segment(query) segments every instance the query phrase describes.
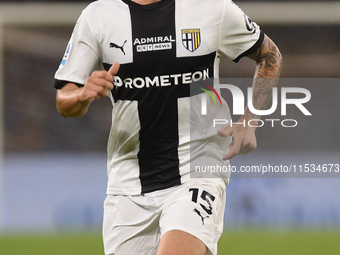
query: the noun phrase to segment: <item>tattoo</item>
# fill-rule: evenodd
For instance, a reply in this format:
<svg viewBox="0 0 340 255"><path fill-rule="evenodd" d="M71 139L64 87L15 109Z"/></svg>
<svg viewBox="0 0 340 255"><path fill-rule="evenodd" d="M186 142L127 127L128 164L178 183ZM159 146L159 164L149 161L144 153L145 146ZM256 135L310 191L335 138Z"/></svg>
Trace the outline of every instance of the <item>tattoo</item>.
<svg viewBox="0 0 340 255"><path fill-rule="evenodd" d="M253 54L247 56L255 61L256 61L257 65L254 77L253 86L253 105L255 109L260 110L265 109L272 95L272 88L275 87L278 79L279 78L282 65L282 57L280 52L276 45L272 41L271 39L265 36L262 44L258 50ZM247 109L245 116L252 119L259 119L260 117L253 114Z"/></svg>

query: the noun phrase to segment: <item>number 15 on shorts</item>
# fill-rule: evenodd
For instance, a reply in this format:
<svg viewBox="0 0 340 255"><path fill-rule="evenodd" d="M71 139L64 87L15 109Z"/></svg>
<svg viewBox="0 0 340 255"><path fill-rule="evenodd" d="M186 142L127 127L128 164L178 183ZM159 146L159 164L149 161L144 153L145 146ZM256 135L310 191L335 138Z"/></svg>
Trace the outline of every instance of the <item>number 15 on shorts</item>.
<svg viewBox="0 0 340 255"><path fill-rule="evenodd" d="M198 188L191 188L190 187L189 192L192 192L192 202L197 203L201 206L201 207L208 215L204 217L204 216L200 210L196 209L194 209L194 213L195 212L201 217L202 223L204 226L204 221L207 217L208 219L210 214L211 216L212 214L212 205L215 198L214 196L205 190L200 191ZM198 202L198 199L201 198L204 204ZM199 195L200 193L200 197Z"/></svg>

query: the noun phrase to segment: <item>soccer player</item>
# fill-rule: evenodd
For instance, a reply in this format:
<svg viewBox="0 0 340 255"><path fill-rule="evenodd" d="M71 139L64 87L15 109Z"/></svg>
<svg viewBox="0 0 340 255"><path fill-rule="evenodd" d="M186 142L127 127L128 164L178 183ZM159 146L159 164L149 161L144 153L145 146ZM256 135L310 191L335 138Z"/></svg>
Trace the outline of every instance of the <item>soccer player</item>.
<svg viewBox="0 0 340 255"><path fill-rule="evenodd" d="M256 109L264 109L280 72L282 60L278 48L243 11L230 0L101 0L92 3L83 11L77 22L61 63L55 75L57 92L57 108L64 117L79 117L84 115L93 101L108 96L112 102L112 124L108 142L108 174L107 197L104 203L104 213L103 234L105 254L124 255L190 255L217 254L217 242L222 232L225 201L225 189L229 179L215 178L190 178L191 165L198 164L204 165L212 161L227 166L231 157L250 152L256 148L255 128L241 125L229 126L217 132L206 125L197 139L190 138L190 100L200 95L190 97L190 82L218 77L219 59L225 55L236 62L245 55L257 62L253 89L253 104ZM247 109L239 121L257 118ZM224 110L229 115L227 106Z"/></svg>

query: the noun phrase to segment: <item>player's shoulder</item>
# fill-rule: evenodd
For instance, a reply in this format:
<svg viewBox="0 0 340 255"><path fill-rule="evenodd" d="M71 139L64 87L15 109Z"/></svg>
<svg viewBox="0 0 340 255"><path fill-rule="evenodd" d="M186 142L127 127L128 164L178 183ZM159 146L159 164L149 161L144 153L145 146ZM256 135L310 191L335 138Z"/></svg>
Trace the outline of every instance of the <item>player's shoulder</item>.
<svg viewBox="0 0 340 255"><path fill-rule="evenodd" d="M109 6L113 6L124 5L126 4L122 1L120 0L98 0L90 3L87 7L88 8L105 8Z"/></svg>
<svg viewBox="0 0 340 255"><path fill-rule="evenodd" d="M224 4L224 8L228 11L229 10L231 11L240 10L240 7L232 0L222 0Z"/></svg>
<svg viewBox="0 0 340 255"><path fill-rule="evenodd" d="M237 6L234 2L233 0L214 0L213 6L214 5L221 3L227 5L232 5ZM195 3L201 3L203 2L210 3L210 5L212 5L211 0L184 0L185 1L187 1ZM183 0L176 0L179 1L183 1Z"/></svg>
<svg viewBox="0 0 340 255"><path fill-rule="evenodd" d="M99 0L91 3L83 10L82 15L90 16L94 17L99 15L100 16L104 14L105 12L110 11L118 10L120 8L118 7L124 6L124 3L120 0Z"/></svg>
<svg viewBox="0 0 340 255"><path fill-rule="evenodd" d="M197 10L202 10L202 7L206 12L210 12L215 14L221 12L225 13L232 12L236 10L241 9L231 0L214 0L213 4L211 0L176 0L179 5L186 8L189 8L194 11Z"/></svg>

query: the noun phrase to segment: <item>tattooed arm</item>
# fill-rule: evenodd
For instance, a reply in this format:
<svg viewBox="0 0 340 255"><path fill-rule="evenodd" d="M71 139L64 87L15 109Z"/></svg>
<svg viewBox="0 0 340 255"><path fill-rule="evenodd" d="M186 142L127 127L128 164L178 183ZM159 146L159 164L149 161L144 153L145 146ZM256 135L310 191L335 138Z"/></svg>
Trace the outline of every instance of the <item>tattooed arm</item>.
<svg viewBox="0 0 340 255"><path fill-rule="evenodd" d="M254 53L248 56L251 59L255 61L257 65L254 77L253 86L253 105L255 109L260 110L265 109L271 97L272 93L272 88L276 86L277 81L279 77L282 65L282 57L280 51L270 38L265 35L264 40L262 44L258 50ZM245 112L245 116L249 119L258 119L261 117L251 113L247 107Z"/></svg>
<svg viewBox="0 0 340 255"><path fill-rule="evenodd" d="M280 74L282 63L282 57L280 51L270 38L265 35L264 39L262 44L256 52L248 56L248 57L256 62L256 68L253 83L253 105L255 109L260 110L265 109L272 95L272 88L276 86L277 80ZM254 119L258 119L261 117L249 112L251 111L247 107L243 116L239 119L238 123L245 123L245 125L241 124L226 127L224 130L218 130L218 134L223 137L229 136L233 136L233 141L230 146L230 152L222 158L223 160L227 160L239 154L246 154L254 150L257 146L255 133L256 127L250 127L247 121ZM256 125L256 123L252 122L252 126Z"/></svg>

